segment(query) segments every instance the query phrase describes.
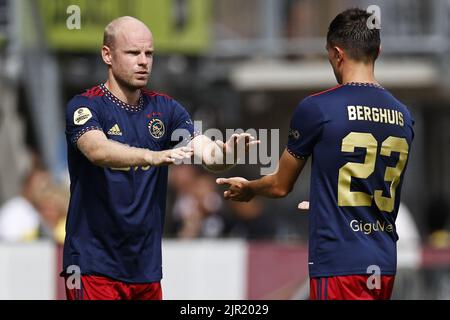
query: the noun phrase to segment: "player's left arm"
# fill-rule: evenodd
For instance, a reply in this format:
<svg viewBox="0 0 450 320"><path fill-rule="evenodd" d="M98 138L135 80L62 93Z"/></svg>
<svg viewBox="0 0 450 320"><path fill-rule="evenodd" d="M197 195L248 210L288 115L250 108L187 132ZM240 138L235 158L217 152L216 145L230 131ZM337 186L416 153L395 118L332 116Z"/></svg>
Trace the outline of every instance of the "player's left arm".
<svg viewBox="0 0 450 320"><path fill-rule="evenodd" d="M230 169L232 167L237 163L240 157L244 157L250 148L260 142L248 133L242 133L240 134L233 134L225 143L219 140L213 141L205 135L198 135L189 142L188 147L191 147L194 151L194 157L201 159L203 166L207 169L214 172L219 172ZM240 154L242 149L244 151Z"/></svg>
<svg viewBox="0 0 450 320"><path fill-rule="evenodd" d="M201 162L206 169L215 172L220 172L229 169L235 165L240 157L244 157L251 146L260 143L248 133L233 134L228 141L224 142L217 140L213 141L208 137L199 133L195 130L193 122L190 116L183 106L176 101L172 99L167 102L171 104L173 111L172 115L171 138L175 138L170 144L186 145L193 149L194 157L201 160Z"/></svg>
<svg viewBox="0 0 450 320"><path fill-rule="evenodd" d="M250 201L254 196L258 195L270 198L281 198L287 196L292 190L297 179L304 167L307 160L293 157L286 149L281 156L277 170L274 174L268 175L256 180L249 181L241 177L225 178L218 178L217 183L221 185L228 185L229 189L224 192L224 198L227 199L237 201Z"/></svg>

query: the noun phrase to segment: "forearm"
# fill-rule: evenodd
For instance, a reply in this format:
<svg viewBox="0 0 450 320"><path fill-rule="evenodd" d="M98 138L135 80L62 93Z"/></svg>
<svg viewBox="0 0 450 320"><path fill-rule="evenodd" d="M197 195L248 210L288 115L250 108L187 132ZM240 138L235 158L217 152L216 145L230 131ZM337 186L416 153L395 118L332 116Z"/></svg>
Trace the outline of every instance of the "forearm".
<svg viewBox="0 0 450 320"><path fill-rule="evenodd" d="M224 192L225 199L237 201L249 201L256 195L258 195L270 198L279 198L287 196L291 192L296 181L306 162L306 160L296 158L291 155L285 150L282 155L277 169L275 173L268 175L256 180L250 181L241 177L223 178L219 178L215 181L220 185L229 184L229 189Z"/></svg>
<svg viewBox="0 0 450 320"><path fill-rule="evenodd" d="M135 166L148 166L154 152L147 149L132 147L126 145L109 139L106 139L92 144L87 148L85 148L84 153L92 163L99 166L115 168L123 168Z"/></svg>
<svg viewBox="0 0 450 320"><path fill-rule="evenodd" d="M194 150L194 154L197 159L200 158L202 163L205 168L213 172L219 172L224 171L229 169L235 165L234 159L226 159L224 152L223 147L216 142L211 141L210 139L204 136L197 136L192 142L192 146ZM231 162L233 163L226 163Z"/></svg>
<svg viewBox="0 0 450 320"><path fill-rule="evenodd" d="M216 173L219 172L225 171L235 166L235 163L227 164L227 160L224 155L223 150L223 149L219 147L216 143L212 142L215 146L214 145L211 149L211 153L207 154L203 157L202 162L203 166L208 170Z"/></svg>
<svg viewBox="0 0 450 320"><path fill-rule="evenodd" d="M181 161L192 157L192 149L186 147L157 151L153 151L142 148L133 147L108 139L101 130L92 130L84 134L78 139L77 144L78 149L95 165L119 169L140 166L154 166L171 165L177 160Z"/></svg>
<svg viewBox="0 0 450 320"><path fill-rule="evenodd" d="M125 168L135 166L143 166L148 165L150 161L155 154L155 152L146 149L130 147L126 145L109 139L100 131L90 131L81 136L77 143L78 148L93 164L104 167L117 168Z"/></svg>
<svg viewBox="0 0 450 320"><path fill-rule="evenodd" d="M286 149L281 156L279 164L275 173L263 177L257 180L248 182L252 192L256 195L272 198L279 198L287 196L291 192L298 177L306 164L306 160L296 158L289 154L289 153Z"/></svg>
<svg viewBox="0 0 450 320"><path fill-rule="evenodd" d="M286 196L291 190L284 185L280 183L276 173L271 175L267 175L259 179L250 181L248 187L254 195L258 195L269 198L281 198Z"/></svg>

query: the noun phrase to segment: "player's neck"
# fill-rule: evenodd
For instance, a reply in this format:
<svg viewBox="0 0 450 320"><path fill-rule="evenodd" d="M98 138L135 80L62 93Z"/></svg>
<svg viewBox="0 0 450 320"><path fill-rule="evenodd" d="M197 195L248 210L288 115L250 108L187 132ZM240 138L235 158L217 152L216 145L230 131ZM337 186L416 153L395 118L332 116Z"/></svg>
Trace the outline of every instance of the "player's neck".
<svg viewBox="0 0 450 320"><path fill-rule="evenodd" d="M123 102L124 102L131 105L137 105L139 102L140 94L141 94L140 90L135 90L131 91L124 87L119 85L115 79L113 79L109 78L105 83L105 87L116 97Z"/></svg>
<svg viewBox="0 0 450 320"><path fill-rule="evenodd" d="M354 63L356 64L351 64L346 67L342 75L342 84L351 83L351 82L360 83L370 83L379 84L375 78L373 65L368 65L360 63Z"/></svg>

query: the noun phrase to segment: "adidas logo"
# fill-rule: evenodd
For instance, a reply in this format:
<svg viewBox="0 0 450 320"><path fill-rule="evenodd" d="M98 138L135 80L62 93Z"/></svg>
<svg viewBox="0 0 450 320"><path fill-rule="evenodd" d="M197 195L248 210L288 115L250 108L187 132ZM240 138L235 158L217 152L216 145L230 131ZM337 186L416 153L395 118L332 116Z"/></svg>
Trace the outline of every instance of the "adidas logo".
<svg viewBox="0 0 450 320"><path fill-rule="evenodd" d="M122 133L118 125L119 124L115 124L111 129L110 128L107 134L110 135L122 136Z"/></svg>

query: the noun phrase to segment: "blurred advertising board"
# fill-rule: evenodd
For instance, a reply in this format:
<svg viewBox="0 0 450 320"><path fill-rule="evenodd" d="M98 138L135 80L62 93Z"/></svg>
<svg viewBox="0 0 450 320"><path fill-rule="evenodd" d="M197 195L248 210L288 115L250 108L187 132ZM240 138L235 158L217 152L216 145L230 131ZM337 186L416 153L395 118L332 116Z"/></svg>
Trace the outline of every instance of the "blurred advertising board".
<svg viewBox="0 0 450 320"><path fill-rule="evenodd" d="M104 28L112 19L126 15L133 16L141 20L151 29L154 37L156 51L165 52L176 52L190 54L200 54L209 48L210 36L211 0L205 0L101 0L39 0L39 11L42 18L42 24L45 37L51 49L60 51L83 52L98 51L101 47Z"/></svg>

